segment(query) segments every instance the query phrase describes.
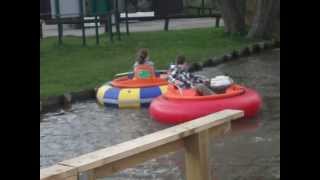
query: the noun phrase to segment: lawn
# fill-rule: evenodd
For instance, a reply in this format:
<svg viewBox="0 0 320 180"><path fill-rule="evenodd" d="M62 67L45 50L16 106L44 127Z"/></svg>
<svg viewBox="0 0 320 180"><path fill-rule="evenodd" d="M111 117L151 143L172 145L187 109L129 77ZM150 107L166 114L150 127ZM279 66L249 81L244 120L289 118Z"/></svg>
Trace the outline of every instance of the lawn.
<svg viewBox="0 0 320 180"><path fill-rule="evenodd" d="M92 88L109 80L117 73L130 71L134 62L136 50L142 47L149 48L151 58L155 63L156 69L163 69L168 67L169 63L173 61L178 54L184 54L190 62L203 61L210 57L221 55L234 49L238 49L250 43L250 40L243 37L237 36L230 37L225 35L222 28L204 28L200 29L180 30L166 32L162 31L156 32L142 32L130 33L130 36L123 35L121 41L115 40L112 45L108 40L107 35L100 35L100 45L95 45L95 37L91 37L87 38L87 46L82 46L82 41L81 37L64 37L64 45L58 46L57 38L46 38L41 40L40 57L40 96L58 95L67 92L77 91L88 88Z"/></svg>

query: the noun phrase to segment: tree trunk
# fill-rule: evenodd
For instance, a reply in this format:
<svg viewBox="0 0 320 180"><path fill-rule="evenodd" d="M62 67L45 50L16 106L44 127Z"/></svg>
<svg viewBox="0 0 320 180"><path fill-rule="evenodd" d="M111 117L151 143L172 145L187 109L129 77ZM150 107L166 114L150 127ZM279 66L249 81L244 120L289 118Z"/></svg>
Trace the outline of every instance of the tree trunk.
<svg viewBox="0 0 320 180"><path fill-rule="evenodd" d="M245 31L245 16L246 4L246 0L218 0L218 4L219 4L222 15L222 17L224 21L224 28L225 32L230 33L244 33Z"/></svg>
<svg viewBox="0 0 320 180"><path fill-rule="evenodd" d="M263 39L268 39L272 38L275 34L275 32L279 39L280 37L280 0L257 0L257 11L255 16L250 30L248 34L249 39L250 38Z"/></svg>
<svg viewBox="0 0 320 180"><path fill-rule="evenodd" d="M245 22L246 26L251 27L253 20L256 14L257 8L257 0L246 0L246 9Z"/></svg>

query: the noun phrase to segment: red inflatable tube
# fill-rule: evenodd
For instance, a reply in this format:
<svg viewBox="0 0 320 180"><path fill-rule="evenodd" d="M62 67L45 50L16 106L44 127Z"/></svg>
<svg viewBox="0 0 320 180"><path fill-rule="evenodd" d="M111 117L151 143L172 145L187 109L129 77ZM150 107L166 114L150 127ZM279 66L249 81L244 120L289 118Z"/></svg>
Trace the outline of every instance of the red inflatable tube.
<svg viewBox="0 0 320 180"><path fill-rule="evenodd" d="M261 107L261 98L257 92L251 89L247 88L242 88L246 91L240 95L225 98L213 99L203 100L205 99L197 100L191 100L167 99L164 95L160 96L153 100L150 106L149 111L151 117L156 120L163 123L174 124L180 123L195 119L206 115L226 109L230 109L243 110L245 114L245 118L249 118L255 116L259 111Z"/></svg>

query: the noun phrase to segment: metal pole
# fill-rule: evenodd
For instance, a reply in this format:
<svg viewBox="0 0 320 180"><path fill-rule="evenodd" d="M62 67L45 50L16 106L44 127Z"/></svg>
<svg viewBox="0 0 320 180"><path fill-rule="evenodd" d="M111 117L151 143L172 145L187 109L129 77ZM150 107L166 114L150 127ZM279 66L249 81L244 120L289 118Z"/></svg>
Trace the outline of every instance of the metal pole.
<svg viewBox="0 0 320 180"><path fill-rule="evenodd" d="M111 18L112 13L109 12L107 16L108 26L108 31L110 42L113 42L113 38L112 23L112 16Z"/></svg>
<svg viewBox="0 0 320 180"><path fill-rule="evenodd" d="M204 0L202 0L201 3L202 10L201 13L204 14Z"/></svg>
<svg viewBox="0 0 320 180"><path fill-rule="evenodd" d="M63 29L62 25L64 24L61 24L60 19L60 5L59 0L55 0L55 11L57 20L58 30L58 38L60 46L62 43Z"/></svg>
<svg viewBox="0 0 320 180"><path fill-rule="evenodd" d="M128 17L128 11L127 7L128 9L127 5L128 1L127 3L128 0L125 0L125 14L126 28L126 32L128 36L129 34L129 30Z"/></svg>
<svg viewBox="0 0 320 180"><path fill-rule="evenodd" d="M216 17L216 25L215 23L216 28L218 28L220 24L220 17Z"/></svg>
<svg viewBox="0 0 320 180"><path fill-rule="evenodd" d="M168 31L169 23L169 18L167 17L165 17L165 21L164 28L165 31Z"/></svg>
<svg viewBox="0 0 320 180"><path fill-rule="evenodd" d="M94 12L95 22L94 20L95 24L95 32L96 40L96 44L99 44L99 34L97 20L98 22L97 15L97 0L94 0Z"/></svg>
<svg viewBox="0 0 320 180"><path fill-rule="evenodd" d="M116 25L116 29L118 37L118 40L121 40L120 28L119 23L120 23L119 20L120 20L119 16L120 14L119 13L118 0L115 0L115 15Z"/></svg>
<svg viewBox="0 0 320 180"><path fill-rule="evenodd" d="M98 22L99 21L97 17L97 14L95 17L95 26L96 40L96 44L99 44L99 35Z"/></svg>
<svg viewBox="0 0 320 180"><path fill-rule="evenodd" d="M82 35L82 42L85 47L86 44L86 36L85 32L84 17L84 11L83 4L83 0L79 0L80 6L80 17L81 21Z"/></svg>

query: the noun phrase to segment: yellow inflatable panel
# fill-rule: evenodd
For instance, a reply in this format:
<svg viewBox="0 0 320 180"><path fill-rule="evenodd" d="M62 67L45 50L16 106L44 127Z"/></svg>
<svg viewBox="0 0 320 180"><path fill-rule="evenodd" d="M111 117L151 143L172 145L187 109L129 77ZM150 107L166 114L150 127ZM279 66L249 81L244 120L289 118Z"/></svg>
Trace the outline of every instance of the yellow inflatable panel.
<svg viewBox="0 0 320 180"><path fill-rule="evenodd" d="M160 86L161 93L164 94L166 91L167 93L168 85L162 85L164 86Z"/></svg>
<svg viewBox="0 0 320 180"><path fill-rule="evenodd" d="M140 88L123 88L125 89L121 89L119 95L118 99L119 103L119 108L139 108L140 106Z"/></svg>
<svg viewBox="0 0 320 180"><path fill-rule="evenodd" d="M96 98L97 97L98 102L102 105L105 103L103 101L105 93L109 88L110 90L111 86L106 84L106 85L101 86L98 90L97 94Z"/></svg>

